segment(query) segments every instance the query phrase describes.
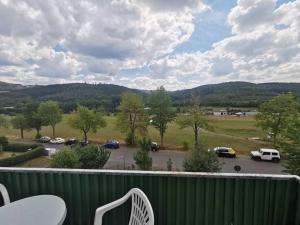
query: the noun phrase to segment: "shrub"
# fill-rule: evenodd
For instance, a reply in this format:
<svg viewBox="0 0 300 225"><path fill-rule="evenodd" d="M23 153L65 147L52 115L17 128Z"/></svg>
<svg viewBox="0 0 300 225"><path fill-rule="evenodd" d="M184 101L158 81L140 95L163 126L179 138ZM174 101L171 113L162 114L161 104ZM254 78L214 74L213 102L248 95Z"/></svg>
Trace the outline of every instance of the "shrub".
<svg viewBox="0 0 300 225"><path fill-rule="evenodd" d="M170 157L167 161L167 169L168 171L172 171L172 167L173 163L171 158Z"/></svg>
<svg viewBox="0 0 300 225"><path fill-rule="evenodd" d="M104 147L99 147L98 152L97 159L98 163L98 167L101 168L105 167L104 166L108 160L110 156L111 152L106 150Z"/></svg>
<svg viewBox="0 0 300 225"><path fill-rule="evenodd" d="M125 139L126 145L131 146L132 146L136 145L135 140L137 139L135 135L133 134L135 133L129 132L126 137Z"/></svg>
<svg viewBox="0 0 300 225"><path fill-rule="evenodd" d="M2 150L3 150L7 147L8 143L8 139L6 137L2 136L0 138L0 146L2 146Z"/></svg>
<svg viewBox="0 0 300 225"><path fill-rule="evenodd" d="M0 166L6 167L9 166L13 166L17 164L21 163L25 161L30 160L37 157L42 156L44 153L44 148L40 146L34 149L23 153L18 155L13 155L10 157L2 159L0 159Z"/></svg>
<svg viewBox="0 0 300 225"><path fill-rule="evenodd" d="M21 143L9 143L4 149L4 151L21 152L27 152L29 148L30 149L33 149L38 147L42 147L42 145L37 144Z"/></svg>
<svg viewBox="0 0 300 225"><path fill-rule="evenodd" d="M189 143L187 141L183 141L182 146L183 144L183 150L185 150L185 151L189 150Z"/></svg>
<svg viewBox="0 0 300 225"><path fill-rule="evenodd" d="M144 170L150 170L152 166L152 159L149 155L149 153L151 149L151 140L149 139L144 138L138 142L140 147L140 149L134 154L134 158L135 162L139 169Z"/></svg>
<svg viewBox="0 0 300 225"><path fill-rule="evenodd" d="M98 147L93 145L91 145L81 148L79 147L75 150L77 155L78 155L80 163L81 163L81 168L86 169L94 169L103 168L110 156L110 153L112 153L106 150L106 149L102 147Z"/></svg>
<svg viewBox="0 0 300 225"><path fill-rule="evenodd" d="M79 158L75 151L74 151L70 149L66 148L67 149L63 149L54 154L52 159L50 163L50 166L54 168L80 168L81 164L80 166Z"/></svg>
<svg viewBox="0 0 300 225"><path fill-rule="evenodd" d="M217 155L213 152L208 152L206 147L202 145L198 144L196 148L189 151L186 156L183 163L184 170L188 172L217 172L221 170L221 165L218 160Z"/></svg>

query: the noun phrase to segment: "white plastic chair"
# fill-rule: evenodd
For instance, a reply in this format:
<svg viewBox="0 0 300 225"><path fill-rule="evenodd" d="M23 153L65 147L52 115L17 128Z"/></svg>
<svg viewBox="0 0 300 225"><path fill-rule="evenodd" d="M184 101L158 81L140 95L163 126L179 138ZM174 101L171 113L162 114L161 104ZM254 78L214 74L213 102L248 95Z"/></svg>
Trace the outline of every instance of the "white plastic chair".
<svg viewBox="0 0 300 225"><path fill-rule="evenodd" d="M126 195L119 199L115 201L101 207L97 208L95 215L94 225L102 225L102 218L104 214L108 211L121 205L124 203L131 197L132 199L131 214L129 222L129 225L154 225L154 216L153 212L152 207L146 195L141 190L137 188L132 188Z"/></svg>
<svg viewBox="0 0 300 225"><path fill-rule="evenodd" d="M2 184L0 182L0 193L2 194L4 205L9 204L10 202L9 194L8 193L6 187Z"/></svg>

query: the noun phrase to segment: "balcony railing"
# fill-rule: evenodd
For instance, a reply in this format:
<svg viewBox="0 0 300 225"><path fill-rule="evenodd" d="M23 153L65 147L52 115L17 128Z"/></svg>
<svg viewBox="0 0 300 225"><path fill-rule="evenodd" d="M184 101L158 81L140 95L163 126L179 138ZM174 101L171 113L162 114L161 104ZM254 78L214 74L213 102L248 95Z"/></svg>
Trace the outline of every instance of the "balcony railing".
<svg viewBox="0 0 300 225"><path fill-rule="evenodd" d="M95 209L122 196L133 187L137 187L143 190L149 198L154 210L156 225L300 225L300 181L298 176L286 176L227 174L160 172L90 170L47 169L0 168L0 180L8 189L12 201L30 196L44 194L51 194L59 196L65 200L68 212L65 224L79 225L93 224ZM128 224L130 203L126 204L104 216L104 224L117 225Z"/></svg>

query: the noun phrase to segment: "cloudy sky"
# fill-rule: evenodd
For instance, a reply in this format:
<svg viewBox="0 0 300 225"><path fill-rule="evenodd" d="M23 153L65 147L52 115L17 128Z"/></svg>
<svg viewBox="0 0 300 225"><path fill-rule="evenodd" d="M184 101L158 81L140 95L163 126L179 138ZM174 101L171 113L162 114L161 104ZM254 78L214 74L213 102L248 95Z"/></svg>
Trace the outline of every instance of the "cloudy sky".
<svg viewBox="0 0 300 225"><path fill-rule="evenodd" d="M93 0L87 1L75 0L0 0L0 81L27 84L44 84L77 82L100 83L112 83L134 88L151 89L163 85L169 90L189 88L205 84L229 81L271 82L275 81L292 82L300 82L300 0L168 0Z"/></svg>

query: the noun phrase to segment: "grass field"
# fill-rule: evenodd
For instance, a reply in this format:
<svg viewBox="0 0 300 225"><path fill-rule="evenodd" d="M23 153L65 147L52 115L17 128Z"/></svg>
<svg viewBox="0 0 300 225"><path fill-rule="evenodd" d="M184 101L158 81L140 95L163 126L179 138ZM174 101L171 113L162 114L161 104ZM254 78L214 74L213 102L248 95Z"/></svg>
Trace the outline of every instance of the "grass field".
<svg viewBox="0 0 300 225"><path fill-rule="evenodd" d="M252 140L247 140L252 137L264 137L264 133L260 129L255 126L255 121L253 117L235 117L227 116L225 117L211 117L212 123L214 130L212 131L201 131L201 137L210 148L218 146L228 146L232 147L241 153L245 153L257 147L266 145L266 143L259 142ZM180 129L176 123L170 123L165 136L165 145L170 149L182 149L182 143L185 141L192 145L193 143L193 133L191 128ZM98 143L102 143L109 139L115 139L124 142L125 134L120 133L115 124L115 117L105 117L107 123L107 127L101 129L95 134L89 134L89 140ZM65 115L63 121L57 125L56 130L57 136L65 138L81 138L82 134L77 130L71 128L67 122L68 115ZM2 128L0 130L0 136L4 135L11 139L18 139L20 136L19 131L11 128L6 129ZM159 134L157 130L150 126L149 129L148 135L152 140L159 141ZM33 139L35 135L35 130L24 132L26 139ZM51 131L50 127L43 127L41 134L51 136Z"/></svg>

